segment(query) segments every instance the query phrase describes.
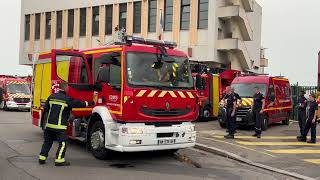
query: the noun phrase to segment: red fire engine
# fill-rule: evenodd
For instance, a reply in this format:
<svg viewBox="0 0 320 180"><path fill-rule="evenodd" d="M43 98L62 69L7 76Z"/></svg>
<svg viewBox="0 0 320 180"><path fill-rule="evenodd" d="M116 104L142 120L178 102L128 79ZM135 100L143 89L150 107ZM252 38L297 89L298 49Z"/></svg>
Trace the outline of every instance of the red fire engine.
<svg viewBox="0 0 320 180"><path fill-rule="evenodd" d="M288 125L290 116L292 112L293 105L291 91L291 87L288 79L281 77L272 77L264 75L242 75L244 76L239 76L234 79L231 85L235 90L242 98L241 105L239 102L236 115L236 123L239 125L254 125L252 114L250 110L253 103L254 87L259 87L265 98L265 105L264 109L262 129L266 130L270 124L275 123L281 122L284 124ZM221 108L222 118L219 120L221 127L225 127L225 109Z"/></svg>
<svg viewBox="0 0 320 180"><path fill-rule="evenodd" d="M7 109L23 110L27 110L29 111L31 107L31 94L30 89L26 80L13 76L4 75L0 75L0 109L9 110Z"/></svg>
<svg viewBox="0 0 320 180"><path fill-rule="evenodd" d="M80 51L76 50L53 50L48 53L40 54L39 59L35 64L34 75L34 95L32 113L33 124L44 128L46 121L43 114L43 105L50 94L57 91L59 83L63 81L68 82L69 86L67 94L73 98L90 101L94 100L96 103L94 107L74 109L72 113L74 118L70 120L67 131L70 138L79 140L86 141L93 155L100 160L107 157L110 150L124 152L163 150L174 150L195 146L196 134L193 122L197 118L199 109L197 105L198 98L195 90L187 56L184 52L174 49L177 43L126 36L124 43Z"/></svg>

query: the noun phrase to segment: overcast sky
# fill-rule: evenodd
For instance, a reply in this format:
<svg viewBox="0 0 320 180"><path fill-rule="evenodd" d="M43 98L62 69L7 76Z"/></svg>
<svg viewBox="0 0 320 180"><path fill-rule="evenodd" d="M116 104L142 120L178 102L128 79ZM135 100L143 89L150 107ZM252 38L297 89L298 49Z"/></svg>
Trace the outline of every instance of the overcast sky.
<svg viewBox="0 0 320 180"><path fill-rule="evenodd" d="M320 17L320 0L256 0L263 6L263 19L262 46L267 47L266 55L269 60L269 68L267 68L267 72L273 75L284 75L290 78L291 83L298 82L305 85L315 85L317 81L317 53L320 48L320 23L317 22ZM19 44L20 8L20 0L6 0L6 6L0 6L0 21L2 25L0 29L0 74L10 74L25 75L31 73L31 68L18 65Z"/></svg>

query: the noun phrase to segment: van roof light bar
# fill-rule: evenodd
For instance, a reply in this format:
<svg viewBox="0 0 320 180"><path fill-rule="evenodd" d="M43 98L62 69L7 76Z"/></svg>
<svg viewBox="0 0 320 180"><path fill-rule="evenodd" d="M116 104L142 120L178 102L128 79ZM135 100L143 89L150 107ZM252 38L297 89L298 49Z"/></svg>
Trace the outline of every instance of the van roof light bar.
<svg viewBox="0 0 320 180"><path fill-rule="evenodd" d="M175 42L169 41L155 40L138 37L132 36L125 36L125 39L126 43L130 44L134 43L139 44L151 45L156 46L160 46L170 48L175 48L177 47L177 43Z"/></svg>

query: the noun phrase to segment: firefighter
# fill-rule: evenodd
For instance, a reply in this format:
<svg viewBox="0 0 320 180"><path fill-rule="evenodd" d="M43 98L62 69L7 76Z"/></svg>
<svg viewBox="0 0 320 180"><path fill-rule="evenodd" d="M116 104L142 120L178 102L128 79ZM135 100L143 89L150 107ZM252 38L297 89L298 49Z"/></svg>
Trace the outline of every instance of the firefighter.
<svg viewBox="0 0 320 180"><path fill-rule="evenodd" d="M255 134L252 136L259 138L261 138L261 134L262 130L261 131L262 121L262 115L264 111L265 102L264 100L264 96L260 91L259 87L255 87L254 89L255 93L253 97L254 100L253 103L251 111L253 115L253 119L255 123Z"/></svg>
<svg viewBox="0 0 320 180"><path fill-rule="evenodd" d="M298 138L298 141L306 142L308 133L311 128L311 140L308 141L308 143L316 143L316 125L318 105L315 100L316 96L313 94L312 93L309 97L309 101L307 106L306 111L307 122L305 127L303 136L300 138Z"/></svg>
<svg viewBox="0 0 320 180"><path fill-rule="evenodd" d="M234 139L234 137L236 126L235 122L236 104L237 100L235 96L232 92L231 87L227 87L226 89L226 93L227 93L224 98L224 99L226 102L226 107L227 113L226 120L228 131L228 135L224 136L227 139Z"/></svg>
<svg viewBox="0 0 320 180"><path fill-rule="evenodd" d="M60 85L60 92L50 95L46 102L44 109L44 114L47 114L47 123L44 132L44 140L39 157L39 164L45 164L46 160L48 156L48 153L52 147L53 141L58 141L59 145L56 155L55 166L69 166L70 164L69 162L65 161L64 157L66 152L66 142L68 137L66 132L67 128L68 119L71 112L72 108L79 108L86 107L93 104L93 102L88 103L87 101L83 101L75 100L65 94L68 87L67 83L63 82Z"/></svg>
<svg viewBox="0 0 320 180"><path fill-rule="evenodd" d="M299 95L297 108L298 112L298 119L300 131L300 135L296 138L302 138L304 134L304 131L306 123L306 111L307 99L304 97L305 93L304 91L301 91Z"/></svg>

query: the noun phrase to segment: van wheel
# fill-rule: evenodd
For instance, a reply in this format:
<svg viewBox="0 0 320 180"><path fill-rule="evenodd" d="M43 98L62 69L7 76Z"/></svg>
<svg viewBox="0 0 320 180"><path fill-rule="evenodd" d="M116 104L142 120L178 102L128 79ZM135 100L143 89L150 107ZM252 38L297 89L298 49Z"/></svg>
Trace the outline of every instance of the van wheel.
<svg viewBox="0 0 320 180"><path fill-rule="evenodd" d="M100 160L103 160L108 159L110 152L110 151L105 148L105 131L103 123L100 121L96 121L93 125L91 129L90 134L88 138L89 147L91 150L92 155L96 158Z"/></svg>
<svg viewBox="0 0 320 180"><path fill-rule="evenodd" d="M4 101L1 101L0 105L0 109L4 109Z"/></svg>
<svg viewBox="0 0 320 180"><path fill-rule="evenodd" d="M203 111L203 115L202 120L205 121L209 121L211 118L211 110L209 106L206 106Z"/></svg>
<svg viewBox="0 0 320 180"><path fill-rule="evenodd" d="M288 116L286 119L282 121L282 124L285 125L289 125L290 124L290 120Z"/></svg>
<svg viewBox="0 0 320 180"><path fill-rule="evenodd" d="M266 131L268 128L268 120L267 116L263 116L261 129L263 130L261 131Z"/></svg>

